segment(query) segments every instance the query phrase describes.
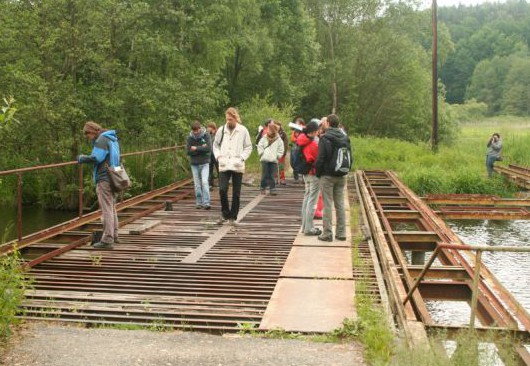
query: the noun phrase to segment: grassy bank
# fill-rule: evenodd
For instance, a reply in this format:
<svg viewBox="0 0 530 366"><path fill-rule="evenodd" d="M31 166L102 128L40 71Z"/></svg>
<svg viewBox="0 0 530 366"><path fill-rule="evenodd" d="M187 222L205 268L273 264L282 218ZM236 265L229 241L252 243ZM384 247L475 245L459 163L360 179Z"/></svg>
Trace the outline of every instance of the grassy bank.
<svg viewBox="0 0 530 366"><path fill-rule="evenodd" d="M450 145L441 145L437 153L433 153L428 144L415 144L393 139L385 139L357 137L351 138L354 146L355 164L356 169L386 169L395 171L405 183L419 195L430 193L470 193L495 194L510 197L519 189L508 184L502 179L498 177L492 180L487 179L485 166L486 144L492 133L499 132L502 136L504 145L503 152L504 161L496 164L506 165L512 163L530 167L530 120L508 117L492 119L462 125L457 139Z"/></svg>

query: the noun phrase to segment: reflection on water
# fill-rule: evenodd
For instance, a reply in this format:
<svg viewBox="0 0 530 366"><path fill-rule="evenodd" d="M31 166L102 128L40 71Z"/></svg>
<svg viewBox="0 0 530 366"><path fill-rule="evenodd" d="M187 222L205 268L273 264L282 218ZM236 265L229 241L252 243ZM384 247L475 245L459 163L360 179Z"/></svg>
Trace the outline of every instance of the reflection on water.
<svg viewBox="0 0 530 366"><path fill-rule="evenodd" d="M42 230L46 228L74 218L76 216L76 212L61 211L53 210L46 210L38 206L23 206L23 235L25 235ZM16 207L9 205L0 205L0 242L4 239L8 241L16 238L16 222L17 212ZM9 228L8 232L5 231Z"/></svg>
<svg viewBox="0 0 530 366"><path fill-rule="evenodd" d="M448 226L458 235L463 242L470 245L513 246L525 247L530 245L530 221L524 220L466 220L464 221L447 221ZM530 312L530 257L530 253L483 252L482 259L490 271L494 274L504 287L508 289L526 310ZM435 321L445 324L467 324L469 320L469 307L467 303L451 304L450 308L440 302L430 301L428 307Z"/></svg>

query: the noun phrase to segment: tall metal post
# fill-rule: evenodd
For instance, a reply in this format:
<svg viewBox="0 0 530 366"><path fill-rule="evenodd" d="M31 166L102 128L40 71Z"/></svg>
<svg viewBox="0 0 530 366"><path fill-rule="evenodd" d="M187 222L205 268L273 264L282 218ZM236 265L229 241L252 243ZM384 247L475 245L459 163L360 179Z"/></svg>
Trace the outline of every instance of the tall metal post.
<svg viewBox="0 0 530 366"><path fill-rule="evenodd" d="M22 240L23 234L23 227L22 202L22 184L23 186L22 177L22 173L18 173L17 176L17 238L19 242Z"/></svg>
<svg viewBox="0 0 530 366"><path fill-rule="evenodd" d="M432 133L431 137L432 145L432 150L436 152L438 148L438 90L437 55L437 1L433 0L432 3Z"/></svg>
<svg viewBox="0 0 530 366"><path fill-rule="evenodd" d="M78 216L80 219L83 215L84 197L83 193L84 189L83 174L83 165L79 163L78 168L78 179L79 183L78 194Z"/></svg>

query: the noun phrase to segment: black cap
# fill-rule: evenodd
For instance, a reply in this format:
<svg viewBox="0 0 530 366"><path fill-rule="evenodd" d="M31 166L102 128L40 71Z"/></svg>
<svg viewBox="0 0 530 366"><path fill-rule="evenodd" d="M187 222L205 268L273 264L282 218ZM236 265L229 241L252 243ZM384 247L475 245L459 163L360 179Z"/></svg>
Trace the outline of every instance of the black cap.
<svg viewBox="0 0 530 366"><path fill-rule="evenodd" d="M318 123L312 121L308 123L305 128L304 131L306 134L309 133L316 132L319 128L319 127Z"/></svg>

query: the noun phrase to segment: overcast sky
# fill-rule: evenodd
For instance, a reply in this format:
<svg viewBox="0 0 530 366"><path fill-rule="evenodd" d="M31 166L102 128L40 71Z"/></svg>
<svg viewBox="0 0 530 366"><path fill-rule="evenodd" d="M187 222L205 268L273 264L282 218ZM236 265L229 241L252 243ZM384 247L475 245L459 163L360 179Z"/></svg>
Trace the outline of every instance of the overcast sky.
<svg viewBox="0 0 530 366"><path fill-rule="evenodd" d="M459 4L466 5L475 5L488 2L493 3L503 2L505 1L493 0L437 0L437 4L439 7L444 6L458 6ZM430 0L423 0L422 3L425 8L431 7L432 1Z"/></svg>

